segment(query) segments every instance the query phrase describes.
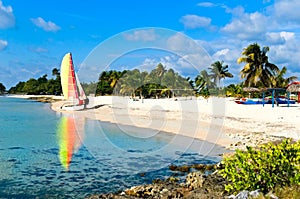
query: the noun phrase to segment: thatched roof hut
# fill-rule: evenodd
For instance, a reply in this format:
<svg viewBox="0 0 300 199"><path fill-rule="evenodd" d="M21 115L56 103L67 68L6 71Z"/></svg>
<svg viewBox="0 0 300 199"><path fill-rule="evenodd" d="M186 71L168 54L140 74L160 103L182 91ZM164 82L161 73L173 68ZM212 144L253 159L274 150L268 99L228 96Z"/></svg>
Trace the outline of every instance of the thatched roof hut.
<svg viewBox="0 0 300 199"><path fill-rule="evenodd" d="M242 90L246 92L259 92L262 90L254 87L244 87Z"/></svg>
<svg viewBox="0 0 300 199"><path fill-rule="evenodd" d="M300 92L300 82L293 82L288 85L286 90L289 92Z"/></svg>

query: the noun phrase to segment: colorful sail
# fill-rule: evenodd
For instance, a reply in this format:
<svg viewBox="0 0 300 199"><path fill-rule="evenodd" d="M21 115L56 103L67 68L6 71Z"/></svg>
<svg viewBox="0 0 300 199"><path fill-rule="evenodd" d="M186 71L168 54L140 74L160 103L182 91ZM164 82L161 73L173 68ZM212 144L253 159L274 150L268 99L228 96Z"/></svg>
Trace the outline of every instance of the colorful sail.
<svg viewBox="0 0 300 199"><path fill-rule="evenodd" d="M73 154L80 148L82 141L84 133L84 118L82 119L76 119L72 116L62 116L59 124L57 130L57 134L59 145L59 158L61 163L66 170L69 170L70 164L71 163Z"/></svg>
<svg viewBox="0 0 300 199"><path fill-rule="evenodd" d="M63 94L65 99L78 99L78 94L77 90L75 73L73 63L72 57L71 53L67 53L63 58L61 65L61 82Z"/></svg>

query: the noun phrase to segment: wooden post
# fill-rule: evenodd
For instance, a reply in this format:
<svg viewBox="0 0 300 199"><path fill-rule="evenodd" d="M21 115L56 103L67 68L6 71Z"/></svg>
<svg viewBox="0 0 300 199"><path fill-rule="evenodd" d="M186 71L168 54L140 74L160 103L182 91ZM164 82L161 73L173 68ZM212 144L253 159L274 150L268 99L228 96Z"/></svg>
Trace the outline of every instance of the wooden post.
<svg viewBox="0 0 300 199"><path fill-rule="evenodd" d="M272 92L272 108L274 108L275 96L275 88Z"/></svg>
<svg viewBox="0 0 300 199"><path fill-rule="evenodd" d="M265 92L263 92L262 101L263 99L262 104L263 102L263 108L265 104Z"/></svg>
<svg viewBox="0 0 300 199"><path fill-rule="evenodd" d="M287 92L287 98L288 102L287 100L287 105L289 108L290 104L290 92Z"/></svg>

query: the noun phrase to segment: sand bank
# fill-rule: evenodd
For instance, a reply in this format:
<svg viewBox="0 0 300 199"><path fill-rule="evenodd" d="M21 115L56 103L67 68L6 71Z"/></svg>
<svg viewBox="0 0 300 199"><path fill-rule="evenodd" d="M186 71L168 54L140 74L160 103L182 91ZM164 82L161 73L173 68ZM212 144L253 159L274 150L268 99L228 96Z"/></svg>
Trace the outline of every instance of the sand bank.
<svg viewBox="0 0 300 199"><path fill-rule="evenodd" d="M91 109L76 112L76 114L80 114L86 117L93 119L138 127L149 128L157 130L156 132L163 131L192 137L204 140L224 146L230 149L243 148L247 145L254 146L268 141L272 141L284 137L300 138L300 105L296 104L289 107L282 105L272 108L272 105L244 105L236 104L232 98L218 98L212 97L208 99L198 98L193 97L172 99L153 99L133 100L128 97L104 96L99 97L90 97L90 102L89 106ZM62 111L60 108L64 102L62 101L52 103L52 109L56 111ZM92 109L92 107L102 105L96 109Z"/></svg>

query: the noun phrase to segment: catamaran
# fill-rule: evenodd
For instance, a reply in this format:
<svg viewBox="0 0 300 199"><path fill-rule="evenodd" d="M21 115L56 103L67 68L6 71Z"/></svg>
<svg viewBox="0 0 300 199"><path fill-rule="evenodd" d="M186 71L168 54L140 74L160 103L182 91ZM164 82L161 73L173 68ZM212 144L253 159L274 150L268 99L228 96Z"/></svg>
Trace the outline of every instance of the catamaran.
<svg viewBox="0 0 300 199"><path fill-rule="evenodd" d="M77 110L83 110L86 106L88 103L88 98L87 98L83 89L81 85L78 77L74 69L73 61L71 53L67 53L63 58L61 64L61 83L64 99L68 101L61 107L64 110L72 111Z"/></svg>

